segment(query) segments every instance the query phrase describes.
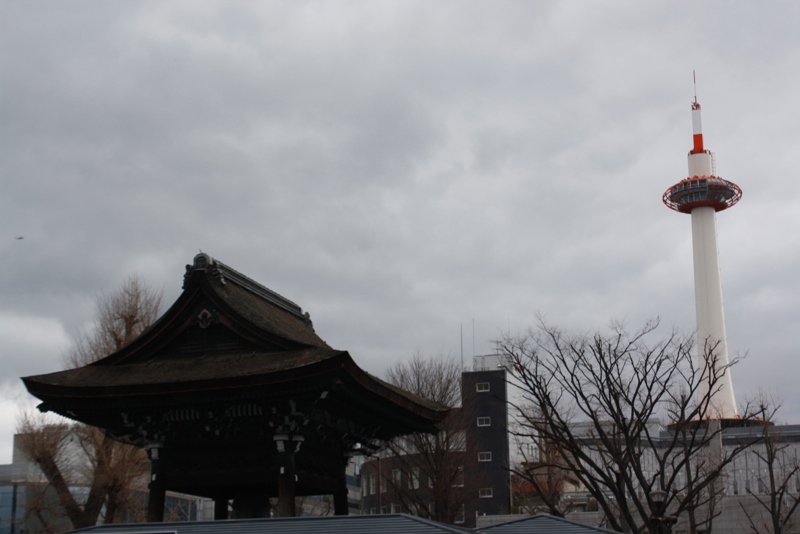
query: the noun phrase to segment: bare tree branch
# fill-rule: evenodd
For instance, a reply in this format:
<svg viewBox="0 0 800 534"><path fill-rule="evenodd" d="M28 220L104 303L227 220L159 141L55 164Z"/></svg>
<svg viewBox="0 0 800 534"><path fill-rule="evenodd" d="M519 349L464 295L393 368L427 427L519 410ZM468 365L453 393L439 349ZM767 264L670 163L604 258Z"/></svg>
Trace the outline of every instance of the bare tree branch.
<svg viewBox="0 0 800 534"><path fill-rule="evenodd" d="M719 367L715 346L706 347L706 356L698 369L693 353L692 338L671 331L665 338L651 341L659 324L657 320L648 322L639 331L629 332L621 324L612 324L609 332L572 336L541 321L524 336L507 336L497 343L513 366L513 383L517 385L523 400L518 409L517 435L544 446L537 469L572 475L595 498L613 530L646 532L657 509L649 494L658 488L667 491L667 506L672 514L693 513L702 505L712 510L711 516L693 521L692 530L711 525L721 472L748 444L725 449L721 445L721 427L708 422L713 411L712 399L730 365ZM553 513L563 513L556 495L548 497L541 480L529 473L526 479L543 492L542 497ZM710 385L708 394L698 399L697 395L703 381Z"/></svg>
<svg viewBox="0 0 800 534"><path fill-rule="evenodd" d="M163 291L154 289L146 284L138 275L132 275L116 290L109 294L102 294L98 297L96 317L92 329L88 332L79 332L72 347L64 355L65 366L71 369L89 364L115 352L134 340L157 319L161 306Z"/></svg>
<svg viewBox="0 0 800 534"><path fill-rule="evenodd" d="M447 523L454 523L468 497L477 493L477 485L473 488L475 481L465 481L462 452L466 447L464 425L460 409L456 409L439 426L440 431L436 434L417 433L396 439L386 444L386 450L391 455L381 481L400 501L405 508L416 515ZM412 393L451 407L457 407L461 401L461 368L454 358L441 356L428 358L416 352L409 360L394 365L386 372L388 381Z"/></svg>
<svg viewBox="0 0 800 534"><path fill-rule="evenodd" d="M65 514L75 529L96 525L104 509L103 522L112 524L135 503L136 499L129 499L131 493L147 471L149 463L143 450L118 442L98 428L61 421L56 423L42 416L27 414L21 417L18 424L19 442L23 453L38 466L56 494ZM92 330L78 334L72 347L64 356L66 367L76 367L90 364L120 349L135 339L157 319L161 303L162 292L154 290L136 275L128 278L118 290L98 298L96 318ZM88 488L85 502L78 502L69 489L73 484Z"/></svg>
<svg viewBox="0 0 800 534"><path fill-rule="evenodd" d="M775 430L773 423L780 405L777 401L762 392L757 400L747 403L756 406L756 410L765 421L759 441L749 448L749 452L757 461L757 467L751 471L756 474L757 491L750 493L750 498L756 505L758 514L742 505L743 509L753 531L780 534L785 532L800 504L800 494L791 492L791 486L800 473L800 459L793 455L789 446ZM765 514L767 520L762 520Z"/></svg>

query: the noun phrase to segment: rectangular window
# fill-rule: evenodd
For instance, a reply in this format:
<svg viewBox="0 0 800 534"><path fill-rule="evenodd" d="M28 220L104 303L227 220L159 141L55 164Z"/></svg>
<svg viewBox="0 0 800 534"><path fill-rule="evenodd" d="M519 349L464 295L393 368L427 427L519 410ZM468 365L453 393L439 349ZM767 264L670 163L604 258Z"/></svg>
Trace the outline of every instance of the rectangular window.
<svg viewBox="0 0 800 534"><path fill-rule="evenodd" d="M488 462L492 461L492 453L490 452L479 452L478 459L479 462Z"/></svg>
<svg viewBox="0 0 800 534"><path fill-rule="evenodd" d="M454 481L452 485L454 487L464 487L464 470L463 466L458 466L454 477Z"/></svg>
<svg viewBox="0 0 800 534"><path fill-rule="evenodd" d="M476 383L476 391L479 392L489 392L490 390L490 383L486 382L478 382L480 383Z"/></svg>
<svg viewBox="0 0 800 534"><path fill-rule="evenodd" d="M478 417L477 420L477 426L480 427L486 427L491 426L491 418L489 417Z"/></svg>
<svg viewBox="0 0 800 534"><path fill-rule="evenodd" d="M381 509L381 514L387 514L388 512L388 507L386 506L382 506Z"/></svg>
<svg viewBox="0 0 800 534"><path fill-rule="evenodd" d="M493 489L491 488L482 488L480 489L479 490L479 498L492 498L493 496Z"/></svg>
<svg viewBox="0 0 800 534"><path fill-rule="evenodd" d="M465 521L465 505L463 504L462 503L455 517L454 522L455 523L464 523Z"/></svg>
<svg viewBox="0 0 800 534"><path fill-rule="evenodd" d="M419 467L413 467L411 471L410 484L411 489L418 489L420 486Z"/></svg>
<svg viewBox="0 0 800 534"><path fill-rule="evenodd" d="M400 488L401 482L401 470L399 469L393 469L392 474L393 485L397 488Z"/></svg>

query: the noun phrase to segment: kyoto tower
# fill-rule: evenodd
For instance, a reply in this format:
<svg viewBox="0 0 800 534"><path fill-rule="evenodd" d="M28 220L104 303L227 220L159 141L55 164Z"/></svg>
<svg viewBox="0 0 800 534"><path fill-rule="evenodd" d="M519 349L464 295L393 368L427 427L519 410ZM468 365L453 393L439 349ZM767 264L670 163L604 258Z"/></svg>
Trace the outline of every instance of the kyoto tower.
<svg viewBox="0 0 800 534"><path fill-rule="evenodd" d="M693 147L688 156L688 177L668 189L661 198L666 206L681 213L691 214L694 267L698 368L701 373L701 382L698 389L698 399L704 399L709 390L709 364L705 361L710 351L715 357L716 379L708 419L732 419L737 416L737 412L730 373L727 369L729 365L718 254L716 225L716 212L724 210L736 204L742 196L741 189L735 184L715 175L713 154L704 148L701 124L701 110L696 95L692 107Z"/></svg>

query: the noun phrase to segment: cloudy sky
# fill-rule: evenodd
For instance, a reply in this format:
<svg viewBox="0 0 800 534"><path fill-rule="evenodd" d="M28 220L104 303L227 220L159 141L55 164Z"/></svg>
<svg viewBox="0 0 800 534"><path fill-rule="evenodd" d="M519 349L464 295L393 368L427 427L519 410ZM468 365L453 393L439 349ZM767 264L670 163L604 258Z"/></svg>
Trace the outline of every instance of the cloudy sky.
<svg viewBox="0 0 800 534"><path fill-rule="evenodd" d="M661 193L686 176L686 154L691 146L692 69L696 70L707 147L716 153L717 174L742 186L743 201L717 218L730 350L748 357L733 370L738 400L766 389L783 398L782 419L800 424L800 394L797 390L800 274L800 4L748 2L467 2L44 2L10 1L0 4L0 461L11 460L11 437L19 408L33 405L18 377L58 370L73 335L91 323L96 299L135 272L163 291L168 305L180 294L184 267L200 249L300 304L311 315L317 330L333 347L348 350L362 367L377 375L415 351L460 356L462 326L465 359L488 352L502 332L521 332L541 312L550 323L583 332L602 328L615 318L635 328L658 315L664 328L695 329L690 218L663 207Z"/></svg>

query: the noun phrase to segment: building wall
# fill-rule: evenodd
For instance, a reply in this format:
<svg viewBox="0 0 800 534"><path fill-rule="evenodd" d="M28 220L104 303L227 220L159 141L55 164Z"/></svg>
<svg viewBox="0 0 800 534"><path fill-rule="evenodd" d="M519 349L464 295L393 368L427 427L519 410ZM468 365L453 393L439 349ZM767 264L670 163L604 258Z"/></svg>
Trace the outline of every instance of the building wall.
<svg viewBox="0 0 800 534"><path fill-rule="evenodd" d="M462 411L473 416L466 418L466 443L465 470L471 480L478 484L471 484L473 489L477 485L477 499L474 506L476 515L493 515L510 513L509 453L507 387L505 371L500 369L466 372L462 374Z"/></svg>

